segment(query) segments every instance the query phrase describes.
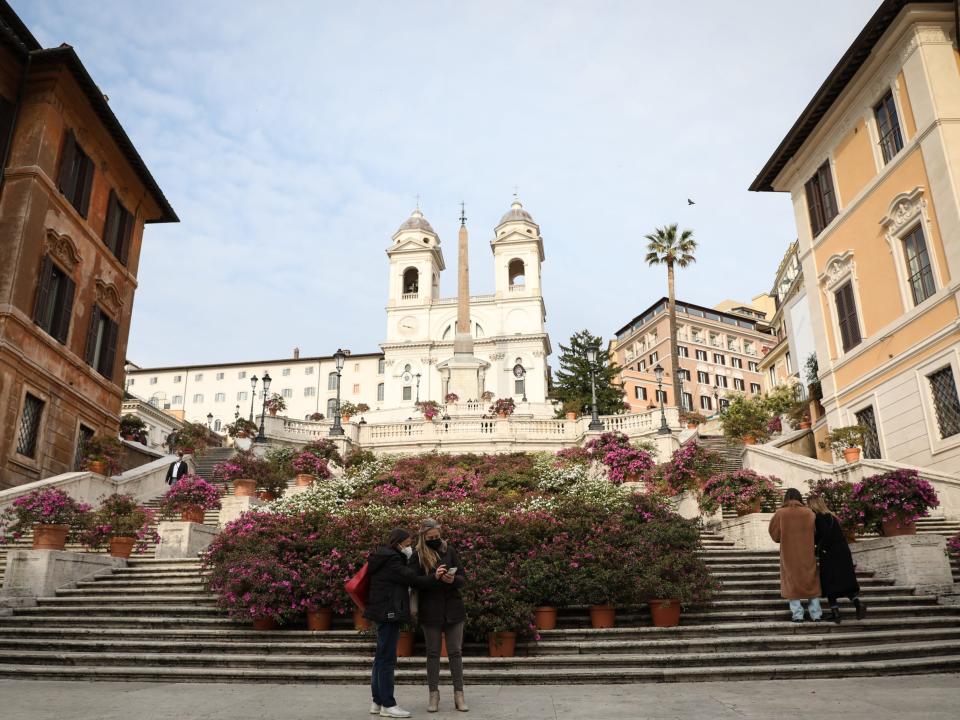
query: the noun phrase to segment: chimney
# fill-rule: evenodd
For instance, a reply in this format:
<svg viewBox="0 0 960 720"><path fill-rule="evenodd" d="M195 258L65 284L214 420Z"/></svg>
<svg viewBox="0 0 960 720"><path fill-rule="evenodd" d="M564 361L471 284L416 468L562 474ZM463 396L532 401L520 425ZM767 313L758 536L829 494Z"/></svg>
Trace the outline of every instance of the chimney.
<svg viewBox="0 0 960 720"><path fill-rule="evenodd" d="M300 348L298 347L294 347L293 352L293 359L299 359L300 355Z"/></svg>

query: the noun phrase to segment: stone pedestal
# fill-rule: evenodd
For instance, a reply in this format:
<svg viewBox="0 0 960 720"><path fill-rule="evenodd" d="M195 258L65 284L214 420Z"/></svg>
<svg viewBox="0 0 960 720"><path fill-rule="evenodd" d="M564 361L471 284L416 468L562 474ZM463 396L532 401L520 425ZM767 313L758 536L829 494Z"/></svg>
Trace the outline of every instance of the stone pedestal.
<svg viewBox="0 0 960 720"><path fill-rule="evenodd" d="M700 517L701 513L699 507L696 492L687 491L671 499L677 514L686 519L694 519Z"/></svg>
<svg viewBox="0 0 960 720"><path fill-rule="evenodd" d="M158 533L161 539L156 548L156 558L163 559L196 558L199 552L209 546L219 531L219 527L192 522L175 521L158 523Z"/></svg>
<svg viewBox="0 0 960 720"><path fill-rule="evenodd" d="M53 596L58 588L62 588L78 581L118 568L126 567L127 560L98 553L84 553L55 550L18 550L9 550L7 557L7 562L3 586L0 596L4 598L32 598Z"/></svg>
<svg viewBox="0 0 960 720"><path fill-rule="evenodd" d="M947 537L933 534L884 537L862 540L850 544L854 563L860 568L874 571L877 577L894 580L898 584L916 586L918 591L939 593L952 590L953 580L949 559L945 552Z"/></svg>
<svg viewBox="0 0 960 720"><path fill-rule="evenodd" d="M720 525L720 531L723 535L725 540L734 542L736 549L753 550L779 550L779 545L770 538L768 529L773 513L753 513L735 518L723 520Z"/></svg>
<svg viewBox="0 0 960 720"><path fill-rule="evenodd" d="M248 497L228 496L221 499L221 508L219 512L218 521L219 527L223 527L230 522L238 518L245 512L265 504L262 500L256 497Z"/></svg>

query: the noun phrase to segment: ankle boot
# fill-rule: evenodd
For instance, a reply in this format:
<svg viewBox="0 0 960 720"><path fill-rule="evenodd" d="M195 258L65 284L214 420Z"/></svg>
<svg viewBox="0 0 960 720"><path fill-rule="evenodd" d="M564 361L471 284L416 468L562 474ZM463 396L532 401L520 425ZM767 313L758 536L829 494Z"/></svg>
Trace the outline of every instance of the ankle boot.
<svg viewBox="0 0 960 720"><path fill-rule="evenodd" d="M437 712L439 708L440 694L438 690L436 691L429 691L429 699L427 711L432 713Z"/></svg>
<svg viewBox="0 0 960 720"><path fill-rule="evenodd" d="M454 691L454 698L456 710L463 712L470 711L465 701L464 695L464 691Z"/></svg>
<svg viewBox="0 0 960 720"><path fill-rule="evenodd" d="M834 623L839 624L841 623L841 619L839 607L834 606L830 608L831 614L831 619Z"/></svg>
<svg viewBox="0 0 960 720"><path fill-rule="evenodd" d="M867 613L867 606L858 599L855 599L854 603L856 610L856 615L857 619L861 620L865 618Z"/></svg>

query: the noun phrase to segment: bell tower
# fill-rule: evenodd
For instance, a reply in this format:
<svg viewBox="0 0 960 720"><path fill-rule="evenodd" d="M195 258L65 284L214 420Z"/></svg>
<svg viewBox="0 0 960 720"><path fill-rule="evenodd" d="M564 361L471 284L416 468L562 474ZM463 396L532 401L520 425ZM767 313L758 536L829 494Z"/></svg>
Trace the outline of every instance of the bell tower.
<svg viewBox="0 0 960 720"><path fill-rule="evenodd" d="M541 295L541 264L544 259L543 243L539 227L515 195L510 208L502 217L495 229L495 234L490 244L494 255L495 271L495 293L498 298L519 297L535 297Z"/></svg>
<svg viewBox="0 0 960 720"><path fill-rule="evenodd" d="M403 305L423 305L439 298L439 288L440 272L445 269L445 265L439 238L418 207L393 235L391 246L386 250L389 260L389 286L388 308Z"/></svg>

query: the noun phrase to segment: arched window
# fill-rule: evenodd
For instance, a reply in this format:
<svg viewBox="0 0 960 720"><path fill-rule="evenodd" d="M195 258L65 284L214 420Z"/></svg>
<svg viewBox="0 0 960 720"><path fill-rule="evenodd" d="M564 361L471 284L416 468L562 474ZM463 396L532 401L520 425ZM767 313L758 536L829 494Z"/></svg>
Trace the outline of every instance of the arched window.
<svg viewBox="0 0 960 720"><path fill-rule="evenodd" d="M330 372L328 375L328 390L337 390L337 372Z"/></svg>
<svg viewBox="0 0 960 720"><path fill-rule="evenodd" d="M525 285L525 267L524 263L521 259L515 258L509 262L508 267L509 284L512 288L517 286L522 287Z"/></svg>
<svg viewBox="0 0 960 720"><path fill-rule="evenodd" d="M402 287L402 293L405 295L416 295L419 291L419 272L416 268L410 267L405 270L403 274Z"/></svg>
<svg viewBox="0 0 960 720"><path fill-rule="evenodd" d="M337 405L336 398L330 398L327 402L327 417L334 417L336 413L336 407Z"/></svg>
<svg viewBox="0 0 960 720"><path fill-rule="evenodd" d="M214 423L214 431L219 432L221 429L221 420L217 419Z"/></svg>

